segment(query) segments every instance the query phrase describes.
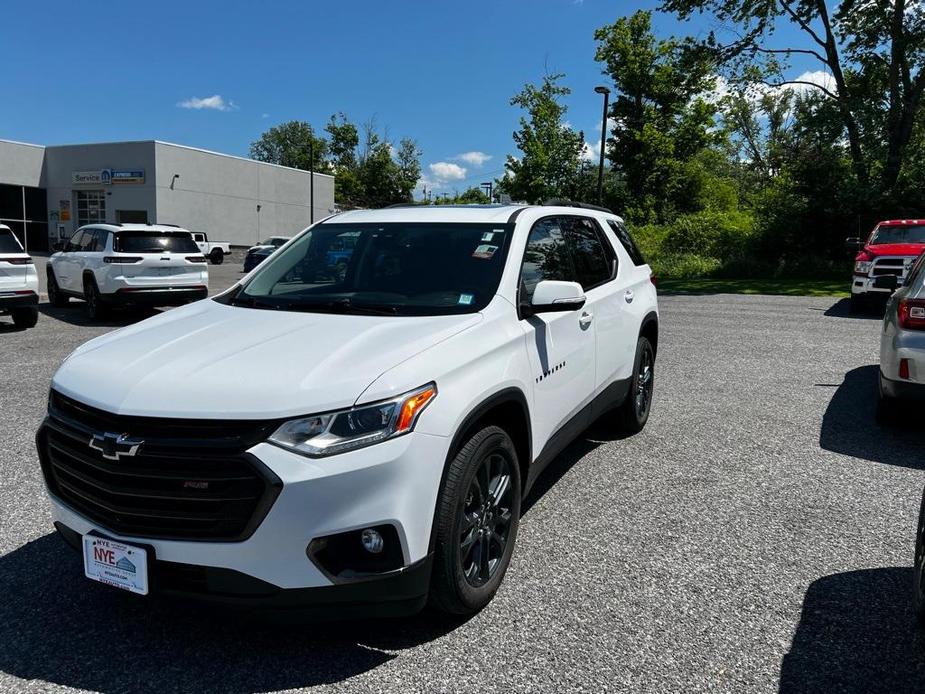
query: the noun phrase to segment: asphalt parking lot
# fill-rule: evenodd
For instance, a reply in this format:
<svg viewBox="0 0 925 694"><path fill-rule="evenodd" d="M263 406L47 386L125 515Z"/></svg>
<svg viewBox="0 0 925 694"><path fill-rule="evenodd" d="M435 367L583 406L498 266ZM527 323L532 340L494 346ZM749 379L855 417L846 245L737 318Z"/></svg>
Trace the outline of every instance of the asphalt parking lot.
<svg viewBox="0 0 925 694"><path fill-rule="evenodd" d="M193 606L146 602L85 581L78 560L53 533L32 439L43 412L49 380L60 361L79 343L133 319L118 315L107 325L88 325L79 307L43 310L35 330L0 329L0 638L0 690L186 691L262 692L328 685L336 691L535 691L746 692L922 691L925 686L925 647L910 608L914 532L925 467L925 432L920 422L884 430L873 421L879 320L849 317L845 300L720 295L663 297L655 408L645 432L628 440L612 440L600 426L566 450L544 475L528 500L512 565L494 603L470 621L451 623L427 615L404 621L274 627L226 619ZM211 267L213 291L241 274L239 263Z"/></svg>

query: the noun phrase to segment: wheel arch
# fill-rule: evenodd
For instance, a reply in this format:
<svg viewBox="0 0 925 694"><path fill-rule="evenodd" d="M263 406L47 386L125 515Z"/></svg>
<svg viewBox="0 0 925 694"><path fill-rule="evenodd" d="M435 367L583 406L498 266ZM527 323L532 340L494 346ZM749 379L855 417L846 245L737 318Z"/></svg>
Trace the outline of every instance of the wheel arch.
<svg viewBox="0 0 925 694"><path fill-rule="evenodd" d="M454 434L444 463L431 529L429 552L435 551L437 515L440 503L440 494L443 489L450 463L471 435L485 426L496 425L505 430L513 441L518 458L518 466L521 478L521 492L525 489L532 459L532 431L530 420L529 408L525 394L518 387L509 387L492 394L470 410Z"/></svg>

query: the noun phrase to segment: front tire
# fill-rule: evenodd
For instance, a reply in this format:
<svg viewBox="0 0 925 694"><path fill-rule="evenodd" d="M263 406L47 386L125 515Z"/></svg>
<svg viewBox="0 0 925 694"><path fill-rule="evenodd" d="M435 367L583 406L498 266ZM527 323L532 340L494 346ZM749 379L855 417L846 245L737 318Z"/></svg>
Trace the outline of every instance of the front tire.
<svg viewBox="0 0 925 694"><path fill-rule="evenodd" d="M38 311L37 307L22 308L14 309L11 313L14 324L17 328L22 330L34 327L37 323Z"/></svg>
<svg viewBox="0 0 925 694"><path fill-rule="evenodd" d="M55 307L60 308L66 307L69 302L69 297L62 293L54 275L52 271L49 270L47 274L47 290L50 304Z"/></svg>
<svg viewBox="0 0 925 694"><path fill-rule="evenodd" d="M510 436L498 426L487 426L476 433L463 445L450 464L438 502L435 560L430 595L431 606L445 612L458 615L472 615L490 602L500 585L511 559L518 529L521 500L521 484L517 454Z"/></svg>
<svg viewBox="0 0 925 694"><path fill-rule="evenodd" d="M647 422L651 409L654 390L655 374L655 351L648 339L643 336L638 339L634 364L633 375L630 384L629 391L623 403L616 411L616 425L620 433L627 436L641 432Z"/></svg>
<svg viewBox="0 0 925 694"><path fill-rule="evenodd" d="M221 248L216 248L211 251L209 257L211 263L215 265L221 265L224 260L224 253Z"/></svg>

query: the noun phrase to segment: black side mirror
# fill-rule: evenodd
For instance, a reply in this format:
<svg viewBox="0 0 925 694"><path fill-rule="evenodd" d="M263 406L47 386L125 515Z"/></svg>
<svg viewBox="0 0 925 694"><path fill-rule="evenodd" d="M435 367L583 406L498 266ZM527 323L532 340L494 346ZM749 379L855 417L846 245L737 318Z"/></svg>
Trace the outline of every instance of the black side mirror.
<svg viewBox="0 0 925 694"><path fill-rule="evenodd" d="M850 251L854 252L858 252L863 248L864 244L863 240L859 237L848 237L845 241L845 248Z"/></svg>
<svg viewBox="0 0 925 694"><path fill-rule="evenodd" d="M880 289L887 289L894 292L899 286L899 278L895 275L882 275L875 278L874 283L874 287Z"/></svg>

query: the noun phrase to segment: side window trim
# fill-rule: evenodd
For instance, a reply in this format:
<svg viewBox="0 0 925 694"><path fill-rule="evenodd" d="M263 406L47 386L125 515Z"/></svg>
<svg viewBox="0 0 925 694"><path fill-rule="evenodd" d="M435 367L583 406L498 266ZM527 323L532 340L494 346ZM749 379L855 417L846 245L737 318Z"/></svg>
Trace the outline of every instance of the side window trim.
<svg viewBox="0 0 925 694"><path fill-rule="evenodd" d="M615 280L618 275L618 257L615 251L611 245L599 223L595 218L582 215L568 215L567 218L572 221L583 220L589 221L602 248L611 266L610 276L599 282L587 287L583 286L583 290L587 292L603 286ZM577 275L574 263L574 258L572 258L573 275ZM569 255L573 256L573 250L569 247ZM564 233L567 238L569 230L566 228Z"/></svg>

